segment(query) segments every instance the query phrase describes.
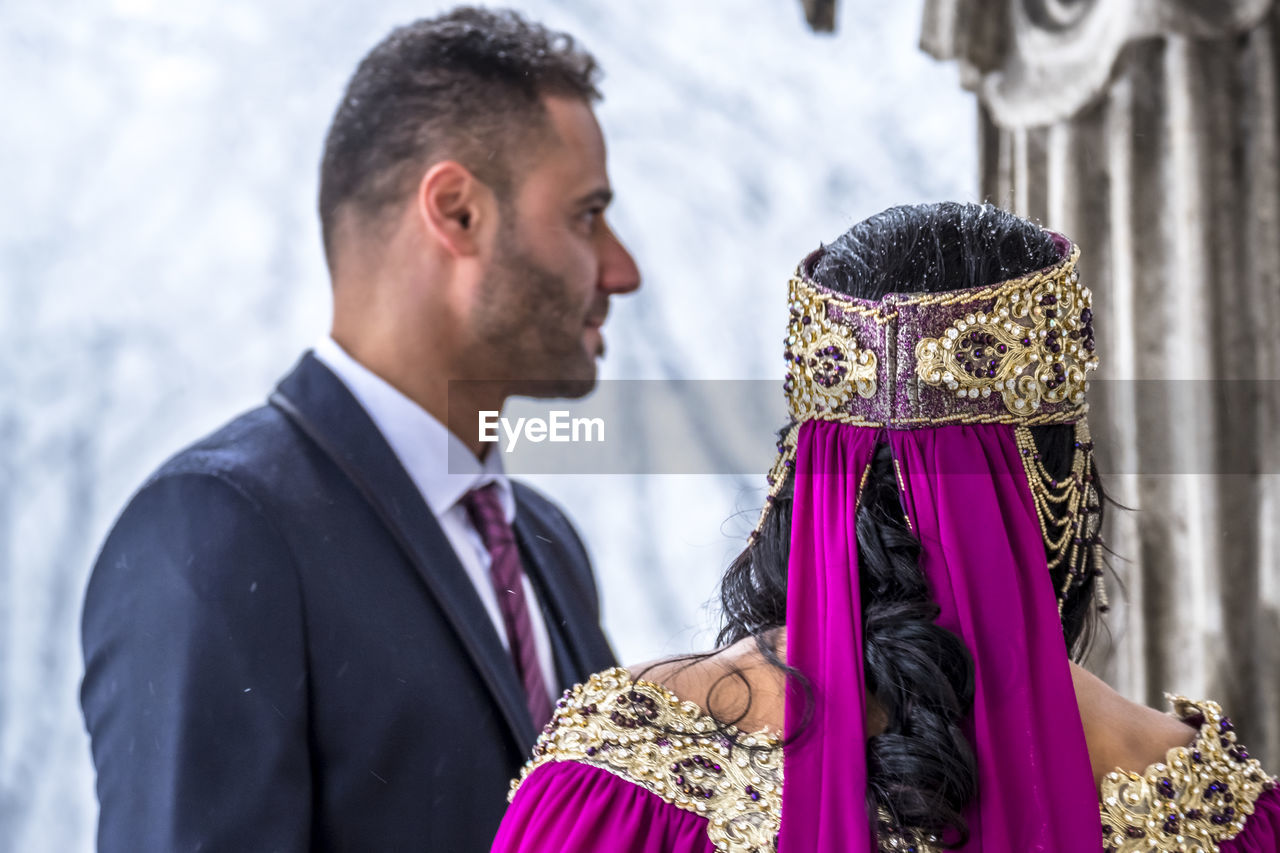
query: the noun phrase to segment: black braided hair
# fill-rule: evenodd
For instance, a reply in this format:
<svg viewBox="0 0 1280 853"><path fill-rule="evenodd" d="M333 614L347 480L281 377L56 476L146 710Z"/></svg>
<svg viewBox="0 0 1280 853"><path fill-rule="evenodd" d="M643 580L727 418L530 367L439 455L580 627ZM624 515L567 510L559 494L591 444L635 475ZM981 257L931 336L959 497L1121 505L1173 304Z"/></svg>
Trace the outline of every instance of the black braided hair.
<svg viewBox="0 0 1280 853"><path fill-rule="evenodd" d="M972 709L974 681L972 656L960 637L934 623L939 610L919 566L920 545L906 523L889 446L877 447L856 515L864 631L864 663L869 691L887 719L886 730L867 739L868 808L886 810L897 827L910 827L943 838L947 846L961 846L969 836L961 812L976 794L974 753L961 728ZM1061 253L1049 234L1034 224L992 206L946 203L891 208L858 224L806 260L809 277L825 287L857 297L878 299L891 292L934 293L986 285L1024 275L1057 263ZM793 479L790 475L768 510L758 535L727 569L721 584L722 627L717 644L723 646L753 636L766 657L809 690L803 674L781 664L768 640L785 625ZM1092 621L1093 583L1074 586L1062 602L1064 639L1077 660L1086 652ZM1069 424L1033 428L1036 445L1048 470L1066 476L1074 451L1076 435ZM1063 589L1065 564L1053 576L1055 590ZM1085 572L1100 572L1091 552Z"/></svg>

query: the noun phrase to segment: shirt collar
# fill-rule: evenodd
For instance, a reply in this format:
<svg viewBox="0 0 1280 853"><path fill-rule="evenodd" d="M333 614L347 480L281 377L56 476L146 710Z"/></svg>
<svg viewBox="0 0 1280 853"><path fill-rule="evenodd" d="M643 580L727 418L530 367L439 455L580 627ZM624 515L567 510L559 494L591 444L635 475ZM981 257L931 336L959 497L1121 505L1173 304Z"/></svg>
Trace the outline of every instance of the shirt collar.
<svg viewBox="0 0 1280 853"><path fill-rule="evenodd" d="M415 402L357 361L329 336L314 346L313 355L345 384L374 422L423 496L433 514L439 517L450 511L470 491L492 483L497 484L499 499L508 523L514 523L515 503L511 483L505 474L497 447L492 448L483 461L474 456L467 446L442 423Z"/></svg>

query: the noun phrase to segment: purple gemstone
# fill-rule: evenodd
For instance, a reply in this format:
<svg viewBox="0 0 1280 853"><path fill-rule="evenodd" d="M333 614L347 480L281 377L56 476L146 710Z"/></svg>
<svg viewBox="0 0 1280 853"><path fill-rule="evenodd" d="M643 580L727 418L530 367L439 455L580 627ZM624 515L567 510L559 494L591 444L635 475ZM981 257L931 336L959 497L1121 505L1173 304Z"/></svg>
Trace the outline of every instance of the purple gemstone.
<svg viewBox="0 0 1280 853"><path fill-rule="evenodd" d="M1090 323L1093 317L1092 311L1088 308L1086 308L1081 311L1080 318L1082 322L1086 324Z"/></svg>
<svg viewBox="0 0 1280 853"><path fill-rule="evenodd" d="M997 351L1002 354L1007 353L1007 346L1002 343L997 346Z"/></svg>
<svg viewBox="0 0 1280 853"><path fill-rule="evenodd" d="M812 321L811 317L807 315L802 317L801 321L803 325L810 325Z"/></svg>
<svg viewBox="0 0 1280 853"><path fill-rule="evenodd" d="M1031 346L1031 341L1029 337L1025 337L1021 340L1022 346Z"/></svg>

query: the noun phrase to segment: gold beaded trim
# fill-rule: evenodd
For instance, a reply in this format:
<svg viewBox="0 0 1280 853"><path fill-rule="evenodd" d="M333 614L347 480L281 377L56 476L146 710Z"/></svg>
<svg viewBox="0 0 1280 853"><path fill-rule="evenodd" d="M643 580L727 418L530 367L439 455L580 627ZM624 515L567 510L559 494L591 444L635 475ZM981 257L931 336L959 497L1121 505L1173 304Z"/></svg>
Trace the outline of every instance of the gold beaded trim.
<svg viewBox="0 0 1280 853"><path fill-rule="evenodd" d="M586 684L575 685L558 703L553 720L534 748L533 756L511 787L511 799L533 769L550 762L575 761L597 767L652 792L670 804L708 819L707 836L719 853L762 853L775 850L782 803L783 752L776 737L763 732L742 733L730 726L719 726L695 704L683 701L662 686L641 680L632 680L627 669L615 668L593 675Z"/></svg>
<svg viewBox="0 0 1280 853"><path fill-rule="evenodd" d="M914 374L925 386L944 387L962 399L986 398L999 393L1009 415L1020 418L1034 414L1044 403L1083 405L1087 373L1098 366L1093 350L1091 291L1080 283L1076 266L1080 250L1073 245L1067 257L1051 268L994 285L936 294L891 294L874 303L831 292L807 280L800 269L789 280L789 323L784 352L788 373L784 388L793 420L844 414L853 416L849 422L865 423L848 408L855 394L871 400L879 393L894 394L893 382L877 375L882 366L894 373L896 335L881 341L859 341L853 318L870 318L879 328L901 320L905 307L915 316L921 307L954 313L957 306L992 302L987 308L958 316L938 337L923 337L914 344ZM896 425L946 421L973 423L1007 422L990 410L933 417L892 417ZM1056 420L1072 420L1070 408L1056 413Z"/></svg>
<svg viewBox="0 0 1280 853"><path fill-rule="evenodd" d="M1058 480L1045 468L1029 428L1022 426L1015 428L1015 438L1037 514L1048 558L1047 567L1052 572L1065 563L1066 567L1058 597L1059 616L1069 592L1086 580L1092 570L1099 609L1106 613L1107 603L1102 569L1101 520L1101 499L1092 479L1092 456L1093 444L1086 418L1075 423L1075 443L1071 470L1064 479ZM1093 568L1088 564L1093 556Z"/></svg>
<svg viewBox="0 0 1280 853"><path fill-rule="evenodd" d="M785 384L792 419L800 421L838 410L856 393L865 398L873 398L877 389L877 357L875 351L860 348L851 328L828 319L828 298L797 274L789 282L790 321L786 343L791 378ZM880 313L864 308L860 313L873 313L879 322Z"/></svg>
<svg viewBox="0 0 1280 853"><path fill-rule="evenodd" d="M1190 746L1169 750L1164 761L1150 766L1143 774L1115 770L1104 778L1100 790L1105 849L1110 853L1138 853L1142 851L1178 851L1182 853L1217 853L1221 842L1232 839L1242 831L1259 795L1274 788L1276 783L1237 741L1233 726L1218 704L1210 701L1192 702L1182 696L1166 696L1178 718L1200 726L1197 738Z"/></svg>
<svg viewBox="0 0 1280 853"><path fill-rule="evenodd" d="M1092 350L1091 291L1082 285L1074 267L1080 252L1074 246L1068 259L1050 269L996 286L992 294L997 298L990 314L980 311L958 319L939 337L918 340L915 350L917 377L928 385L948 388L959 396L974 399L999 392L1008 411L1017 416L1037 411L1043 402L1083 404L1087 387L1086 374L1098 366Z"/></svg>
<svg viewBox="0 0 1280 853"><path fill-rule="evenodd" d="M807 420L824 420L857 426L903 428L957 424L1002 423L1024 426L1077 422L1086 415L1087 374L1098 366L1093 354L1092 291L1080 284L1076 266L1081 251L1073 244L1066 258L1048 269L989 286L930 294L890 294L877 303L860 300L820 288L797 270L789 282L789 322L785 353L788 370L784 388L794 426L778 445L778 454L769 474L766 503L748 541L754 541L794 462L797 426ZM896 334L880 342L858 341L855 318L868 318L876 328L910 322L904 309L916 316L920 307L956 313L975 303L991 303L986 309L958 316L939 336L919 339L914 346L914 377L925 385L946 388L964 401L1000 395L1005 411L941 411L929 416L895 416L892 399L859 414L849 409L855 396L869 399L894 394L894 376L880 377L879 370L894 374ZM867 416L867 411L890 414L891 420ZM1055 404L1052 411L1040 411L1045 403Z"/></svg>
<svg viewBox="0 0 1280 853"><path fill-rule="evenodd" d="M783 752L776 736L765 732L745 734L730 726L720 726L694 703L684 701L659 684L633 679L625 668L612 668L565 692L548 728L539 739L531 759L511 785L510 800L537 766L560 761L574 761L603 769L662 798L667 803L708 819L708 837L718 853L773 853L780 826L783 784ZM1239 743L1232 725L1217 703L1167 696L1178 717L1200 727L1192 745L1169 750L1164 761L1152 765L1142 774L1117 770L1105 776L1099 791L1104 847L1108 853L1167 851L1182 853L1218 853L1220 844L1242 832L1259 796L1278 784ZM938 853L938 838L895 826L886 811L878 810L879 850Z"/></svg>
<svg viewBox="0 0 1280 853"><path fill-rule="evenodd" d="M537 767L551 762L574 761L603 769L662 798L667 803L708 819L708 837L718 853L776 853L783 791L783 751L778 737L766 732L743 733L732 726L719 725L696 704L684 701L661 685L631 678L629 671L620 667L601 672L566 692L558 704L551 724L538 740L531 759L511 785L509 800L513 799L521 784ZM938 853L938 838L894 825L884 808L878 810L879 849L884 853Z"/></svg>

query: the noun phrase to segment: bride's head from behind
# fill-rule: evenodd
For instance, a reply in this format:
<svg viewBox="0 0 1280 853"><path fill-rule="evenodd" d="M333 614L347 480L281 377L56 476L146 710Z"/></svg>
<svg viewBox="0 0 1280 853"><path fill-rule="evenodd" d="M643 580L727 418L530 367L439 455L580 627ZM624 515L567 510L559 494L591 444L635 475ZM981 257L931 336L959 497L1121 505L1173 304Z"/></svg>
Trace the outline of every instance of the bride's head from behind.
<svg viewBox="0 0 1280 853"><path fill-rule="evenodd" d="M887 730L869 739L867 757L869 797L905 825L964 834L961 810L974 795L976 777L971 750L960 729L973 704L973 664L961 638L933 623L939 611L919 566L920 546L904 518L897 477L888 444L877 449L857 507L858 566L863 605L864 663L868 689L887 722ZM1063 262L1064 240L1030 222L991 206L946 203L895 207L862 221L806 258L800 270L806 279L822 288L859 299L879 300L888 294L928 294L982 287L1025 276ZM793 473L785 467L755 537L724 574L721 592L723 624L718 643L725 646L748 637L771 638L786 621ZM1075 658L1084 655L1092 623L1094 583L1076 582L1067 572L1089 577L1102 569L1091 548L1082 565L1062 562L1050 573L1061 600L1064 637ZM1068 477L1077 442L1074 426L1064 423L1030 428L1043 466L1055 476Z"/></svg>

